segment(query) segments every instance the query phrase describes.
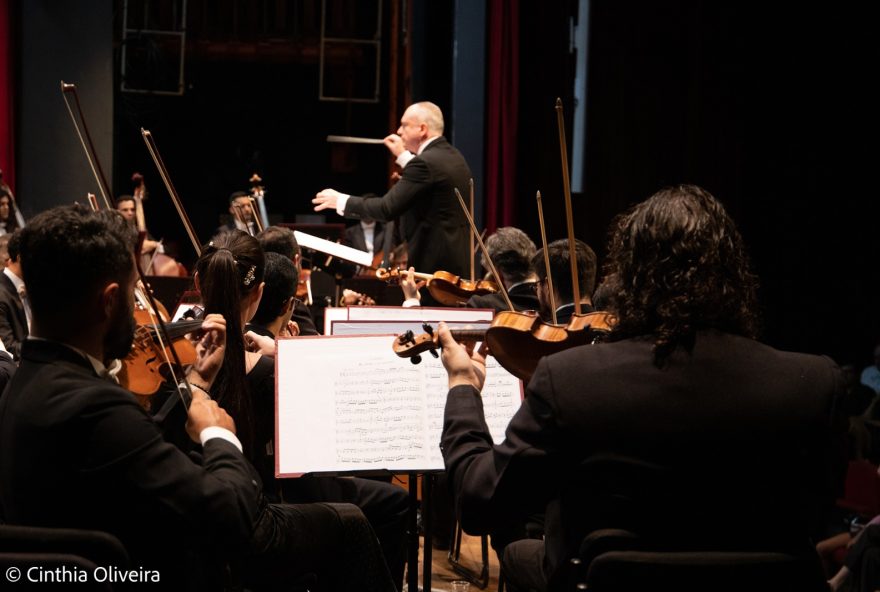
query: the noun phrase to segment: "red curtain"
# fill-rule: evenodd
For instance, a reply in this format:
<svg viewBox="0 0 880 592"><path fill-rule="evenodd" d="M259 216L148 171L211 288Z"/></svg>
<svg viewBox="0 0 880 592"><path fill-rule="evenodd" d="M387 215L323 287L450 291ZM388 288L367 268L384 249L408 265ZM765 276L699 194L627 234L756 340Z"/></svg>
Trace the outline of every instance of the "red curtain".
<svg viewBox="0 0 880 592"><path fill-rule="evenodd" d="M14 90L13 83L14 65L12 31L12 4L14 0L0 0L0 168L3 172L3 180L14 192L14 135L13 131L14 111Z"/></svg>
<svg viewBox="0 0 880 592"><path fill-rule="evenodd" d="M519 18L519 0L489 0L488 7L489 14L488 57L487 64L488 76L487 99L486 186L487 196L485 224L490 235L499 227L512 225L515 221L517 133L518 122Z"/></svg>

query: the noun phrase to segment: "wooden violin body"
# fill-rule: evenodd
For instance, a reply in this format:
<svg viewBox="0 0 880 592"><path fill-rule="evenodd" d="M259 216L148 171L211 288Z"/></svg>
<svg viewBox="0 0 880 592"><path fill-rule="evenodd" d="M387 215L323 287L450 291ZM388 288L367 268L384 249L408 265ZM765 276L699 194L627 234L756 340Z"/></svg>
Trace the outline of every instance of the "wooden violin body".
<svg viewBox="0 0 880 592"><path fill-rule="evenodd" d="M610 331L613 324L613 318L609 313L597 312L573 316L568 325L564 326L553 325L543 322L535 311L520 312L502 311L497 314L486 334L486 343L489 351L505 369L515 376L526 381L530 379L540 358L574 347L595 342Z"/></svg>
<svg viewBox="0 0 880 592"><path fill-rule="evenodd" d="M472 296L489 294L498 292L499 288L495 282L487 280L468 280L454 274L444 271L438 271L433 274L415 272L413 277L426 281L426 285L432 297L442 305L451 307L464 306ZM376 278L391 281L398 280L405 275L406 270L380 268L376 272Z"/></svg>
<svg viewBox="0 0 880 592"><path fill-rule="evenodd" d="M541 358L576 346L594 343L610 332L615 322L613 315L605 312L596 312L573 316L567 326L553 325L543 322L535 311L517 312L501 311L495 317L487 330L453 330L452 335L456 340L470 342L485 341L489 354L498 360L499 364L516 377L526 381L530 379ZM394 340L393 349L398 356L413 358L417 364L419 354L425 351L435 351L439 346L438 337L429 325L425 325L426 333L416 336L410 333L399 336Z"/></svg>
<svg viewBox="0 0 880 592"><path fill-rule="evenodd" d="M144 309L135 311L135 320L137 325L131 351L122 362L123 366L118 376L121 385L135 394L143 406L149 410L150 398L170 376L168 360L173 359L170 349L174 348L182 364L187 365L196 362L196 352L195 347L185 334L199 330L203 321L182 321L168 325L169 335L172 340L172 344L165 344L164 353L158 339L156 327L153 323L153 317Z"/></svg>

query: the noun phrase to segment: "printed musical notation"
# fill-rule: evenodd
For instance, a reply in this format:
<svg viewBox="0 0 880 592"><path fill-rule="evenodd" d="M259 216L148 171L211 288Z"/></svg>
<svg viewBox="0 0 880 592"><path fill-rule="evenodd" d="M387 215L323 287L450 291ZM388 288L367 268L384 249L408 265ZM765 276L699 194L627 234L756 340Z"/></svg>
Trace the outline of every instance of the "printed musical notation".
<svg viewBox="0 0 880 592"><path fill-rule="evenodd" d="M448 386L446 373L439 361L432 358L417 366L403 363L390 349L388 336L362 336L280 340L276 365L278 374L276 447L277 473L282 476L306 473L384 469L402 471L443 470L443 463L439 445ZM487 383L483 395L486 419L496 442L503 439L506 426L520 404L522 384L490 359Z"/></svg>

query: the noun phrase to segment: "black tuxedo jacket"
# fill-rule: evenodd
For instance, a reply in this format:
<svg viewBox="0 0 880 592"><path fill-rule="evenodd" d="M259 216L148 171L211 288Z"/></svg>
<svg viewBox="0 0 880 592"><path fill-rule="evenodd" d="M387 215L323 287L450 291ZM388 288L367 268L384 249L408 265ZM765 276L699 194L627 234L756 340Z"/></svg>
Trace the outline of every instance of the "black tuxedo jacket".
<svg viewBox="0 0 880 592"><path fill-rule="evenodd" d="M258 475L234 445L217 437L205 442L201 467L177 448L164 441L156 425L128 391L96 375L91 365L81 355L58 343L31 339L24 343L21 365L0 401L0 508L6 521L15 524L104 530L118 536L132 556L132 564L158 570L165 585L193 566L187 565L194 556L221 548L239 549L251 539L263 494Z"/></svg>
<svg viewBox="0 0 880 592"><path fill-rule="evenodd" d="M381 221L399 220L400 239L408 241L408 265L423 273L433 273L440 270L463 276L469 265L469 226L454 191L456 187L467 200L468 182L472 174L463 156L442 136L428 144L421 155L416 156L404 167L401 179L381 198L349 197L345 207L345 216L359 219L365 217Z"/></svg>
<svg viewBox="0 0 880 592"><path fill-rule="evenodd" d="M387 267L388 258L394 245L393 240L394 222L376 222L373 240L373 254L383 253L382 261L378 263L378 267ZM343 244L362 251L368 251L363 229L358 221L357 224L347 227L344 233ZM343 277L353 277L361 266L337 258L337 268Z"/></svg>
<svg viewBox="0 0 880 592"><path fill-rule="evenodd" d="M527 282L515 286L507 293L516 311L540 310L540 306L535 289L535 282ZM495 294L477 295L473 296L467 301L466 306L472 308L491 308L498 312L510 310L501 293L493 293Z"/></svg>
<svg viewBox="0 0 880 592"><path fill-rule="evenodd" d="M367 251L367 247L363 229L358 221L358 223L345 229L345 237L344 244L362 251ZM374 239L373 241L374 253L383 250L385 226L385 224L377 221L374 230Z"/></svg>
<svg viewBox="0 0 880 592"><path fill-rule="evenodd" d="M652 364L652 340L632 339L575 348L542 359L527 389L526 398L507 428L505 441L494 446L483 417L481 396L470 386L449 390L441 446L465 532L484 533L506 520L546 508L545 570L550 577L576 555L584 535L599 528L625 528L671 548L781 549L814 553L808 537L834 498L832 439L836 436L831 410L844 385L838 368L829 358L778 351L755 341L715 331L699 333L692 354L677 350L662 370Z"/></svg>
<svg viewBox="0 0 880 592"><path fill-rule="evenodd" d="M20 357L22 343L28 335L28 329L26 315L22 302L17 290L12 282L4 273L0 273L0 336L7 350L16 358Z"/></svg>

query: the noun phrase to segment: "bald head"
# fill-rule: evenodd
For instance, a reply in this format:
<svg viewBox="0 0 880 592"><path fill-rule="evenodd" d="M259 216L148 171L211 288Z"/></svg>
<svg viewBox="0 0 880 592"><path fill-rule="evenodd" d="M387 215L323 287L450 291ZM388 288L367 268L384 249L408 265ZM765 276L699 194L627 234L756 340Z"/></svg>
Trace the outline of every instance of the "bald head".
<svg viewBox="0 0 880 592"><path fill-rule="evenodd" d="M397 132L403 141L404 147L414 154L418 153L419 146L425 141L443 134L444 124L442 112L436 105L430 102L419 102L408 107L401 119L401 125Z"/></svg>
<svg viewBox="0 0 880 592"><path fill-rule="evenodd" d="M420 123L424 123L427 126L429 133L428 137L432 137L442 135L444 131L444 120L442 112L435 103L427 102L419 102L412 105L407 109L407 113L411 111L413 116L417 118Z"/></svg>

